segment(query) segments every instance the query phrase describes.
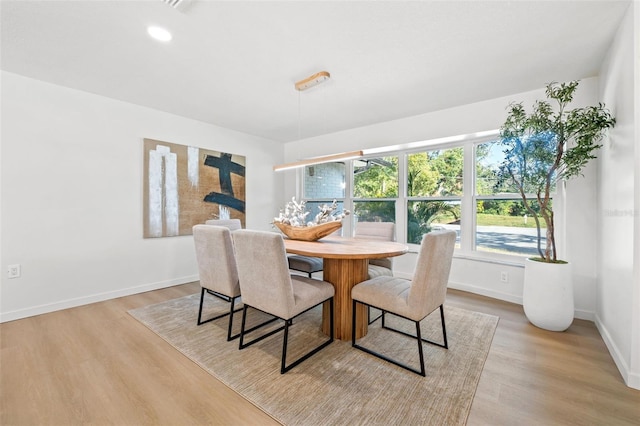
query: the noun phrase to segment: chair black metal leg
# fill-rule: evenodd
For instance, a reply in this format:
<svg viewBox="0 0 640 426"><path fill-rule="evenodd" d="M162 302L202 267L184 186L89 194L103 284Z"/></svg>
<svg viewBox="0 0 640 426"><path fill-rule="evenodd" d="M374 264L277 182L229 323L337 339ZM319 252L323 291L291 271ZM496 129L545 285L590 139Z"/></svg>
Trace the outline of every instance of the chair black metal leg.
<svg viewBox="0 0 640 426"><path fill-rule="evenodd" d="M249 305L244 304L243 311L241 327L239 345L239 349L243 349L268 337L284 329L284 326L280 327L269 332L263 335L256 338L248 343L244 343L244 339L245 335L260 328L277 320L282 318L274 317L247 330L245 329L246 325L246 317L247 309Z"/></svg>
<svg viewBox="0 0 640 426"><path fill-rule="evenodd" d="M227 316L229 316L228 332L227 337L227 341L233 340L241 335L239 333L234 336L231 335L232 329L233 317L233 313L241 311L239 310L234 310L236 298L224 296L204 288L202 288L200 299L200 303L199 307L197 324L198 326L221 318ZM203 305L205 292L220 298L230 303L230 308L229 312L226 312L203 321L202 318Z"/></svg>
<svg viewBox="0 0 640 426"><path fill-rule="evenodd" d="M227 296L211 290L207 289L206 288L207 293L213 296L221 299L227 302L231 302L232 297Z"/></svg>
<svg viewBox="0 0 640 426"><path fill-rule="evenodd" d="M205 288L203 287L201 290L201 292L199 308L197 323L197 325L201 325L202 324L201 317L202 313L204 296L205 292Z"/></svg>
<svg viewBox="0 0 640 426"><path fill-rule="evenodd" d="M444 343L440 343L436 342L426 339L422 338L421 341L443 348L448 349L446 334L446 330L444 318L443 306L441 304L440 309L442 327L443 331ZM387 326L385 326L384 321L384 316L383 318L383 323L382 327L388 330L394 331L395 332L412 338L416 338L416 336L404 332L400 330L397 330Z"/></svg>
<svg viewBox="0 0 640 426"><path fill-rule="evenodd" d="M319 351L334 341L334 321L333 317L334 311L334 303L333 298L326 299L330 301L330 324L331 330L329 339L317 347L307 353L287 366L286 363L286 358L288 343L289 328L293 323L293 318L286 320L281 318L275 317L264 323L245 331L246 323L246 316L248 305L245 304L243 309L242 320L239 344L239 349L243 349L268 337L280 331L284 330L283 337L283 342L281 360L281 374L285 373ZM279 319L284 320L284 325L265 334L245 344L245 335L265 325ZM314 306L296 316L302 315Z"/></svg>
<svg viewBox="0 0 640 426"><path fill-rule="evenodd" d="M231 314L227 312L205 320L203 322L202 317L203 305L205 292L220 298L230 303L236 299L230 297L224 296L206 289L202 287L198 316L197 325L201 325L218 319L226 316ZM240 312L238 310L232 312Z"/></svg>
<svg viewBox="0 0 640 426"><path fill-rule="evenodd" d="M382 309L382 328L387 329L412 338L417 340L420 362L420 370L411 367L372 350L356 344L355 332L352 336L352 346L363 351L393 364L422 376L426 376L426 371L424 361L422 342L425 342L448 349L444 316L443 307L441 304L440 309L444 340L444 344L442 344L430 341L421 337L420 325L420 321L414 321L416 326L416 335L414 336L408 333L386 326L385 321L385 316L386 312ZM359 302L353 299L352 329L356 330L356 306ZM400 316L398 317L409 320L410 319ZM369 307L370 305L364 304Z"/></svg>
<svg viewBox="0 0 640 426"><path fill-rule="evenodd" d="M332 296L329 300L330 304L330 338L317 347L313 349L290 364L286 367L286 350L288 342L288 324L285 325L283 340L283 346L281 364L281 374L283 374L290 370L321 350L333 342L334 338L334 300ZM298 315L301 315L303 312Z"/></svg>
<svg viewBox="0 0 640 426"><path fill-rule="evenodd" d="M239 337L241 333L235 334L237 335L232 336L233 316L234 312L235 302L236 298L232 298L230 304L229 319L228 326L227 341L230 341L235 339Z"/></svg>
<svg viewBox="0 0 640 426"><path fill-rule="evenodd" d="M335 299L331 298L330 305L330 337L333 342L334 339L334 300Z"/></svg>
<svg viewBox="0 0 640 426"><path fill-rule="evenodd" d="M416 328L416 334L417 338L416 339L418 346L420 365L420 375L425 376L426 376L424 361L424 358L422 342L420 326L420 322L416 320L415 324Z"/></svg>
<svg viewBox="0 0 640 426"><path fill-rule="evenodd" d="M352 341L352 347L357 347L355 341L356 343L356 309L357 303L355 299L352 302L352 328L351 326L352 333L351 343Z"/></svg>
<svg viewBox="0 0 640 426"><path fill-rule="evenodd" d="M281 368L280 373L283 374L287 371L286 368L286 358L288 339L289 325L289 321L285 321L285 324L283 336L283 341L281 357Z"/></svg>
<svg viewBox="0 0 640 426"><path fill-rule="evenodd" d="M239 342L239 349L241 349L245 346L243 346L244 342L244 336L245 332L244 331L246 322L246 318L247 306L246 303L243 308L243 312L242 316L241 327Z"/></svg>
<svg viewBox="0 0 640 426"><path fill-rule="evenodd" d="M443 348L448 349L447 337L446 332L445 319L444 314L443 305L440 305L440 309L442 328L444 341L444 345L441 347L445 347Z"/></svg>

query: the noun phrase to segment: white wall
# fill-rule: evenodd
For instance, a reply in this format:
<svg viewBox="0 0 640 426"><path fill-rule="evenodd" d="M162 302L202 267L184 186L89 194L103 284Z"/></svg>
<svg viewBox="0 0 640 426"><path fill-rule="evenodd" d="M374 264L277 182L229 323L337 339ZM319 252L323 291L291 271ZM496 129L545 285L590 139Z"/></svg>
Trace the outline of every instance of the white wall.
<svg viewBox="0 0 640 426"><path fill-rule="evenodd" d="M272 166L283 160L282 144L139 106L2 72L1 187L1 252L0 322L190 281L198 279L192 236L151 239L142 239L143 137L244 155L247 159L246 191L247 207L246 225L251 228L269 230L272 219L282 205L283 176L273 173ZM6 269L8 264L22 264L22 278L7 280Z"/></svg>
<svg viewBox="0 0 640 426"><path fill-rule="evenodd" d="M534 101L545 97L544 88L537 90L426 114L344 131L328 135L293 142L285 144L285 160L289 162L304 158L370 148L374 148L498 129L506 117L506 108L511 101L523 102L526 108L530 109ZM567 224L565 233L559 231L557 238L560 257L574 263L576 317L593 320L595 316L596 250L596 235L594 228L596 213L594 207L596 194L595 179L596 167L589 167L585 172L585 178L579 178L571 182L571 192L567 194L566 207L571 219ZM456 255L452 267L449 286L517 303L522 303L523 261L508 264L484 262ZM590 105L598 102L598 79L592 78L582 80L571 107ZM399 276L411 277L415 266L416 254L408 253L394 262L394 269ZM288 198L296 194L295 172L287 171L285 185L285 192ZM500 276L502 271L508 272L510 283L501 283ZM565 244L566 237L577 238L570 244ZM561 200L555 200L556 208Z"/></svg>
<svg viewBox="0 0 640 426"><path fill-rule="evenodd" d="M640 175L640 149L638 145L640 118L640 48L638 44L640 19L640 11L637 4L632 4L618 32L601 72L601 87L602 99L611 109L617 120L616 127L610 133L610 139L604 146L600 159L598 206L598 218L599 240L598 246L599 272L597 283L597 314L596 323L627 385L640 389Z"/></svg>

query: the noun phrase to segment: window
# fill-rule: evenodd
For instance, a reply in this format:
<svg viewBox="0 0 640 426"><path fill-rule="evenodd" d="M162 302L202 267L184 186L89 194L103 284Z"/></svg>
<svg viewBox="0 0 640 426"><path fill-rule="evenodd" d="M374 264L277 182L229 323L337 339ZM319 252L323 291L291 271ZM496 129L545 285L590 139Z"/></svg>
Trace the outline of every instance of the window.
<svg viewBox="0 0 640 426"><path fill-rule="evenodd" d="M360 160L355 160L353 166L353 214L354 222L360 221L367 222L396 222L396 202L399 193L398 178L398 157L394 156L371 158Z"/></svg>
<svg viewBox="0 0 640 426"><path fill-rule="evenodd" d="M537 254L537 231L534 219L528 216L517 191L500 180L498 171L504 158L500 144L494 139L455 138L458 142L446 143L420 150L396 151L391 155L360 159L342 163L329 163L306 167L304 171L303 199L307 201L310 220L318 211L317 206L337 200L341 207L352 210L352 222L344 225L348 232L357 221L380 221L397 223L397 241L419 245L424 234L436 229L451 229L457 232L456 247L463 253L475 253L481 257L528 256ZM540 231L544 238L545 228Z"/></svg>
<svg viewBox="0 0 640 426"><path fill-rule="evenodd" d="M463 192L463 162L464 154L462 146L450 149L434 150L407 154L407 171L406 175L407 187L407 243L420 244L424 234L436 229L451 229L456 231L458 235L457 245L459 248L460 229L461 199Z"/></svg>
<svg viewBox="0 0 640 426"><path fill-rule="evenodd" d="M327 204L331 204L334 200L338 201L338 209L336 213L340 213L344 208L344 203L346 183L346 168L344 163L324 163L305 167L303 180L304 184L303 200L306 201L306 208L308 221L312 221L315 216L320 212L320 206Z"/></svg>
<svg viewBox="0 0 640 426"><path fill-rule="evenodd" d="M535 221L527 216L526 210L516 189L508 186L499 180L497 172L504 158L500 145L495 140L475 145L475 168L476 172L475 187L475 251L488 252L529 256L537 254L537 230ZM542 228L540 233L544 236L547 229ZM537 207L535 203L531 205L536 211ZM544 246L544 237L542 243Z"/></svg>

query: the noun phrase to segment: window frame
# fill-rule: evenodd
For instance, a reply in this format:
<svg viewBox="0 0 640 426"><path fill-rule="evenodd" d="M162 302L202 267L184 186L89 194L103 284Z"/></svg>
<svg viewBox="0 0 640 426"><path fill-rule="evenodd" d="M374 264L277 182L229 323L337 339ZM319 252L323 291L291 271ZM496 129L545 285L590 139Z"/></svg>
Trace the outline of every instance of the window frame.
<svg viewBox="0 0 640 426"><path fill-rule="evenodd" d="M477 203L481 200L510 200L521 201L520 195L516 193L485 195L476 194L476 149L478 145L496 140L499 137L496 130L480 136L472 134L448 138L442 143L442 139L411 144L411 148L392 147L388 149L376 148L374 153L363 156L362 159L398 156L398 198L357 198L353 197L354 183L353 177L354 167L354 160L345 161L345 198L336 200L343 203L344 209L354 212L354 202L365 201L395 201L396 241L409 245L409 252L418 252L419 244L407 243L408 207L410 201L432 201L436 200L460 202L460 243L454 253L454 257L514 265L523 265L527 256L515 254L498 253L477 250L476 245L477 223ZM444 149L463 148L463 187L461 196L408 196L407 180L408 158L410 154ZM557 182L556 191L551 195L557 224L564 223L564 182ZM334 201L323 199L303 198L305 167L298 175L298 185L299 199L307 201ZM352 237L354 220L352 216L349 220L343 222L343 235Z"/></svg>

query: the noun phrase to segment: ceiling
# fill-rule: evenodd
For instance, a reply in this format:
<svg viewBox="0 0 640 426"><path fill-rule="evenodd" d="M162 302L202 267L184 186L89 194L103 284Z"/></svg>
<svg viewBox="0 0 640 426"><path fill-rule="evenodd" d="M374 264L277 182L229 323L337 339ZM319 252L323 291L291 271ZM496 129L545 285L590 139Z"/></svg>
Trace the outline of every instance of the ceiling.
<svg viewBox="0 0 640 426"><path fill-rule="evenodd" d="M148 107L278 141L285 142L541 88L549 82L596 76L630 1L281 1L191 1L178 10L160 0L128 1L22 1L1 0L1 68L6 71ZM294 83L324 69L332 76L324 83L301 93L294 89ZM149 38L145 28L152 23L170 29L174 39L166 44Z"/></svg>

